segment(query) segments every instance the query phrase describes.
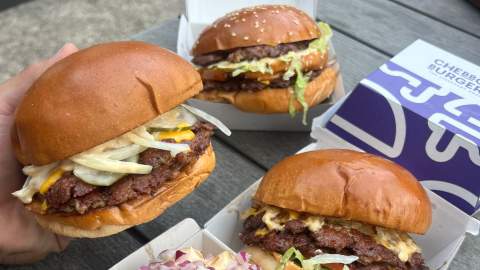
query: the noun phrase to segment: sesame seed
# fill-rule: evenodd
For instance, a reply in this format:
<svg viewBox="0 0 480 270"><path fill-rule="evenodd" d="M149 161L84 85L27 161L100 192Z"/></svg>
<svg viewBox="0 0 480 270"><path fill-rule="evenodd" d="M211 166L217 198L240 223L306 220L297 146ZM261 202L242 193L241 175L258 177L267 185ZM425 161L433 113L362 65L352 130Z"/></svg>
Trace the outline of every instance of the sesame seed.
<svg viewBox="0 0 480 270"><path fill-rule="evenodd" d="M247 20L244 18L242 18L241 21L244 22Z"/></svg>
<svg viewBox="0 0 480 270"><path fill-rule="evenodd" d="M229 24L224 24L224 27L227 28L231 27L231 25Z"/></svg>
<svg viewBox="0 0 480 270"><path fill-rule="evenodd" d="M216 28L218 26L215 24L213 24L213 28Z"/></svg>
<svg viewBox="0 0 480 270"><path fill-rule="evenodd" d="M278 14L279 14L279 10L275 10L275 13Z"/></svg>
<svg viewBox="0 0 480 270"><path fill-rule="evenodd" d="M266 19L264 19L263 18L262 23L266 23Z"/></svg>
<svg viewBox="0 0 480 270"><path fill-rule="evenodd" d="M261 39L257 39L256 42L259 43L260 43Z"/></svg>
<svg viewBox="0 0 480 270"><path fill-rule="evenodd" d="M235 34L237 33L233 32L230 34L234 37L237 35Z"/></svg>
<svg viewBox="0 0 480 270"><path fill-rule="evenodd" d="M243 39L245 40L249 40L249 37L248 36L244 36Z"/></svg>
<svg viewBox="0 0 480 270"><path fill-rule="evenodd" d="M257 28L260 26L257 24L255 24L254 27Z"/></svg>
<svg viewBox="0 0 480 270"><path fill-rule="evenodd" d="M258 18L258 15L256 14L254 14L254 17Z"/></svg>
<svg viewBox="0 0 480 270"><path fill-rule="evenodd" d="M238 23L240 21L237 19L233 22Z"/></svg>
<svg viewBox="0 0 480 270"><path fill-rule="evenodd" d="M298 25L299 25L299 21L297 20L293 20L294 23Z"/></svg>
<svg viewBox="0 0 480 270"><path fill-rule="evenodd" d="M261 28L260 31L261 32L263 33L264 32L264 28Z"/></svg>

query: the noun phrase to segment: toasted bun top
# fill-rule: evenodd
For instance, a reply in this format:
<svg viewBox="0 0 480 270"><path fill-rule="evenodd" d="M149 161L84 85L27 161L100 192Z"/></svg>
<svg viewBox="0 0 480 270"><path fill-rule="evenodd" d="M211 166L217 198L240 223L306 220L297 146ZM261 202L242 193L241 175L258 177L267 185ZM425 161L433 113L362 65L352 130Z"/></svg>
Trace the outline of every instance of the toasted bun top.
<svg viewBox="0 0 480 270"><path fill-rule="evenodd" d="M255 201L279 207L317 215L338 217L402 231L424 234L431 224L431 203L424 189L413 175L402 167L390 161L374 155L347 150L319 150L300 154L289 157L276 164L264 177L255 196Z"/></svg>
<svg viewBox="0 0 480 270"><path fill-rule="evenodd" d="M260 5L232 12L218 19L201 33L195 45L192 50L192 55L196 56L220 50L227 50L235 48L252 46L265 45L275 46L281 43L288 43L313 39L320 37L321 33L315 21L302 11L291 6L283 5Z"/></svg>
<svg viewBox="0 0 480 270"><path fill-rule="evenodd" d="M105 142L131 130L143 124L178 105L199 92L202 87L200 76L190 64L172 52L154 45L136 41L125 41L97 45L80 51L69 56L53 65L36 81L25 95L16 112L15 126L12 137L17 157L22 164L42 165L61 160Z"/></svg>

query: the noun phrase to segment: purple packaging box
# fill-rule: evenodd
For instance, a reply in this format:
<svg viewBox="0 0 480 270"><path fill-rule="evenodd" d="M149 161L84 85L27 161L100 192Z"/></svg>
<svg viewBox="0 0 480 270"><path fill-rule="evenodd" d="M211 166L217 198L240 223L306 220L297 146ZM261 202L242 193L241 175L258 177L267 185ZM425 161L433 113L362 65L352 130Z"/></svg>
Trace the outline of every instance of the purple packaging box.
<svg viewBox="0 0 480 270"><path fill-rule="evenodd" d="M365 151L382 155L406 167L421 181L424 186L432 190L468 214L472 214L479 210L480 178L480 67L421 40L417 40L363 80L358 85L326 124L326 128L349 143Z"/></svg>

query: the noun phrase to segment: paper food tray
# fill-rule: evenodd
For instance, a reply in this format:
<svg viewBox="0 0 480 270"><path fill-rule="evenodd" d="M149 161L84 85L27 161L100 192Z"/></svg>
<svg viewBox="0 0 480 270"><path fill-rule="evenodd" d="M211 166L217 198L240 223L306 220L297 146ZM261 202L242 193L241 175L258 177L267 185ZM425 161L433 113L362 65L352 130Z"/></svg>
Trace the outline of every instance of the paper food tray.
<svg viewBox="0 0 480 270"><path fill-rule="evenodd" d="M339 71L336 87L330 98L320 104L309 109L307 125L301 124L302 112L297 113L296 117L292 119L288 113L280 114L257 114L240 111L230 104L209 102L196 99L190 99L188 103L196 107L216 116L230 128L234 130L269 130L292 131L305 131L310 130L310 125L314 117L319 115L326 110L339 99L344 96L345 92L341 75ZM202 1L196 0L186 0L186 14L181 16L178 33L177 48L177 53L184 58L191 61L190 51L197 38L202 30L216 19L231 11L244 7L252 6L262 4L286 4L294 6L304 11L313 18L316 18L317 1L307 0L296 0L262 1L258 0L248 1L233 1L211 0ZM330 43L329 56L329 61L333 67L339 70L339 66L337 62L333 44Z"/></svg>
<svg viewBox="0 0 480 270"><path fill-rule="evenodd" d="M243 222L240 218L240 214L251 206L251 200L259 184L259 180L242 193L206 223L203 230L191 219L186 219L162 234L140 249L130 255L111 268L119 270L125 269L136 269L140 266L145 264L162 250L166 249L192 246L201 250L207 254L217 254L224 250L240 251L243 246L238 236L242 229ZM467 232L474 235L479 234L480 222L464 213L434 193L427 191L431 201L433 210L432 225L426 235L411 235L422 248L424 257L428 266L432 269L445 270L454 258L464 239ZM340 145L332 138L315 144L311 144L304 148L300 152L339 147L348 148L344 145Z"/></svg>
<svg viewBox="0 0 480 270"><path fill-rule="evenodd" d="M202 230L198 224L191 218L187 218L152 240L148 243L125 258L110 268L112 270L136 270L158 256L159 253L167 249L176 249L184 247L192 247L202 251L206 254L216 255L226 250L232 250L205 230Z"/></svg>

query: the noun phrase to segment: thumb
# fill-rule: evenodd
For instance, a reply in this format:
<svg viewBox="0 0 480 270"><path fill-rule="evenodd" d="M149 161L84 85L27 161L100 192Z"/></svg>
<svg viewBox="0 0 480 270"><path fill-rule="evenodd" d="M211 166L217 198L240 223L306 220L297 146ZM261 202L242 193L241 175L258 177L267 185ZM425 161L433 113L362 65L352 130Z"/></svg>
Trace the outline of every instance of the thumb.
<svg viewBox="0 0 480 270"><path fill-rule="evenodd" d="M36 63L31 65L18 74L14 77L7 81L2 85L0 85L0 101L2 101L9 106L9 111L13 112L15 108L25 93L30 87L40 76L47 69L51 66L56 62L79 50L75 45L71 43L67 43L53 56L50 58Z"/></svg>

